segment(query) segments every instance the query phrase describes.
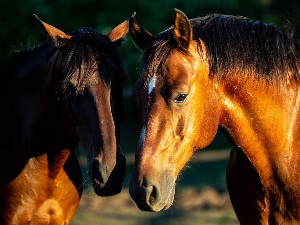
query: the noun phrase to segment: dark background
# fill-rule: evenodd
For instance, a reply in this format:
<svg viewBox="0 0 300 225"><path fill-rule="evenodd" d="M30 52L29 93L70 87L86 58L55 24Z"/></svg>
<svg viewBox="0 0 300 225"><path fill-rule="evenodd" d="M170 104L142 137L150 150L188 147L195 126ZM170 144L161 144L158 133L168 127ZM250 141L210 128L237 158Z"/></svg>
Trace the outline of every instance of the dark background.
<svg viewBox="0 0 300 225"><path fill-rule="evenodd" d="M231 0L144 0L137 1L131 0L101 0L97 1L89 0L72 1L60 0L1 0L1 11L0 15L1 21L0 31L1 47L1 62L3 62L17 52L25 48L33 47L41 44L47 41L47 37L44 36L36 24L33 14L37 14L43 21L60 29L66 33L69 33L82 27L89 27L95 29L103 34L107 34L116 26L128 18L134 12L136 12L136 19L143 27L154 35L158 34L172 25L174 20L173 8L177 8L183 11L189 18L193 18L213 13L226 14L249 17L248 18L274 24L280 29L284 26L291 27L299 38L300 22L300 0L243 0L245 1ZM133 83L138 79L140 72L139 60L142 52L136 48L131 39L129 34L127 34L124 43L118 49L121 55L128 75L128 79L124 86L124 91L125 109L122 130L122 149L126 152L133 152L138 138L138 134L139 126L138 122L139 114L131 97L131 88ZM215 140L210 148L221 148L223 145L228 146L228 142L221 143L224 139L222 136L220 140Z"/></svg>
<svg viewBox="0 0 300 225"><path fill-rule="evenodd" d="M32 1L18 0L0 0L0 16L1 62L5 61L22 49L36 46L46 42L47 38L42 34L35 21L33 14L37 14L43 21L60 29L67 34L82 27L89 27L98 31L103 34L107 34L116 26L128 18L133 12L137 13L136 18L140 25L155 36L172 25L174 20L173 8L177 8L183 11L189 19L214 13L248 17L248 18L276 25L279 29L287 26L294 30L295 34L299 39L300 27L300 0L246 0L242 1L234 0L144 0L139 1L129 0L101 0L97 1L89 0L72 1L60 0L36 0ZM142 52L136 48L128 33L122 46L118 48L121 55L129 78L124 85L124 100L125 106L121 137L121 147L123 152L131 158L134 152L139 134L139 115L136 105L131 96L131 86L138 79L140 72L139 60ZM209 186L221 193L226 191L226 182L225 178L227 159L216 161L200 162L190 161L188 168L182 173L178 186L184 189L194 187L198 190L205 186ZM212 151L218 149L229 149L230 145L224 136L219 131L216 138L206 151ZM127 183L132 169L133 161L128 160L127 174L124 183L125 191L128 186ZM79 219L82 212L80 207L73 222ZM166 214L160 214L166 223ZM89 189L92 193L92 188L85 185L85 189ZM186 217L182 217L182 221L187 221ZM225 224L223 218L219 224ZM84 174L86 168L82 166Z"/></svg>
<svg viewBox="0 0 300 225"><path fill-rule="evenodd" d="M1 0L1 30L0 34L1 44L1 62L6 60L23 46L33 47L46 41L46 38L39 29L32 14L36 14L44 21L60 29L66 33L69 33L82 27L89 27L95 29L101 33L106 34L110 32L112 28L122 22L134 12L136 12L136 19L143 27L154 35L156 35L171 26L174 20L173 8L177 8L183 11L189 18L193 18L206 15L212 13L227 14L239 16L244 16L252 19L274 24L279 28L287 25L293 28L299 33L300 27L300 0L245 0L241 1L235 0L142 0L101 0L97 1L89 0L72 1L60 0ZM141 53L133 44L128 33L126 40L119 49L124 61L125 67L129 76L129 81L125 84L129 86L138 78L139 72L137 68L139 67L138 61Z"/></svg>

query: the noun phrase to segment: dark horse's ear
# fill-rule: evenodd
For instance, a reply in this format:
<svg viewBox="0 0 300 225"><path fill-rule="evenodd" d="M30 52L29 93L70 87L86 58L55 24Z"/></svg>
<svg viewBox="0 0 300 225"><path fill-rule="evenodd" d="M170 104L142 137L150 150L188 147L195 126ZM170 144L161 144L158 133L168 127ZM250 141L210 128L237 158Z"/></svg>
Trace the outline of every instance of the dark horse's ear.
<svg viewBox="0 0 300 225"><path fill-rule="evenodd" d="M39 26L41 28L45 35L49 36L50 40L53 44L55 47L59 47L63 46L66 42L66 40L73 38L72 37L66 34L60 30L46 23L39 19L37 15L34 14L34 15Z"/></svg>
<svg viewBox="0 0 300 225"><path fill-rule="evenodd" d="M128 31L129 27L129 22L130 18L134 17L136 13L134 12L129 18L117 26L107 35L110 39L113 42L117 45L120 45L121 42Z"/></svg>
<svg viewBox="0 0 300 225"><path fill-rule="evenodd" d="M189 48L189 45L192 39L192 30L190 22L186 15L181 11L177 9L174 9L175 16L174 29L174 34L178 44L181 49L186 50Z"/></svg>
<svg viewBox="0 0 300 225"><path fill-rule="evenodd" d="M134 17L131 17L129 21L129 30L132 38L134 42L138 48L144 51L148 47L150 43L153 39L154 38L153 35L144 29L139 25Z"/></svg>

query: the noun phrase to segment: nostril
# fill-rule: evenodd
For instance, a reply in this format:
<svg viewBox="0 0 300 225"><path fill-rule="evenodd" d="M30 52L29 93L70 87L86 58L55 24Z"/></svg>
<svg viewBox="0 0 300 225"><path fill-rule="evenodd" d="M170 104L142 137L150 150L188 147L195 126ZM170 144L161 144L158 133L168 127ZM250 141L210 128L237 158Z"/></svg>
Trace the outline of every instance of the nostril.
<svg viewBox="0 0 300 225"><path fill-rule="evenodd" d="M150 186L152 187L152 191L150 193L149 198L149 202L151 206L154 202L155 204L155 202L157 198L157 192L155 187L154 186Z"/></svg>
<svg viewBox="0 0 300 225"><path fill-rule="evenodd" d="M103 168L97 159L94 159L91 166L92 166L92 173L93 179L94 179L100 183L100 184L105 182L106 177L106 173L107 173L105 168Z"/></svg>
<svg viewBox="0 0 300 225"><path fill-rule="evenodd" d="M145 187L146 197L146 201L149 206L154 205L159 201L159 195L158 191L156 187L152 185Z"/></svg>

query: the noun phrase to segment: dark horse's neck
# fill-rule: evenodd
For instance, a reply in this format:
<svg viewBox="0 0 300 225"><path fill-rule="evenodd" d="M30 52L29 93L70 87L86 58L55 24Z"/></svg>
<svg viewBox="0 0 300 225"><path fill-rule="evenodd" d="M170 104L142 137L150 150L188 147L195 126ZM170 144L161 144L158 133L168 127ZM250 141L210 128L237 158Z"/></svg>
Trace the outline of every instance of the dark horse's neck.
<svg viewBox="0 0 300 225"><path fill-rule="evenodd" d="M71 138L63 121L64 113L64 109L63 102L58 101L57 89L62 78L61 57L61 53L49 44L48 44L26 51L22 52L12 58L6 63L1 66L1 74L2 78L1 91L1 140L6 140L1 142L1 171L11 170L9 177L6 172L0 176L6 179L0 179L5 183L9 182L19 174L27 163L29 159L33 157L37 158L42 155L47 154L47 158L49 164L56 162L62 166L67 159L70 152L65 152L66 158L61 154L61 150L70 149L74 149L78 141ZM50 167L57 168L58 165L54 165ZM58 156L60 161L55 160ZM12 158L15 162L10 162Z"/></svg>

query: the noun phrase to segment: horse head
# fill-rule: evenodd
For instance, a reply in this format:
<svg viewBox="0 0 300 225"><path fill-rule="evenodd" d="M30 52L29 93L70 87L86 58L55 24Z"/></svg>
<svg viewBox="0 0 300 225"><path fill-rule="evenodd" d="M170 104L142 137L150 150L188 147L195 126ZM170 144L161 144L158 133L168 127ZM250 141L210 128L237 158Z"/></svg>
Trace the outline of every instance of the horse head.
<svg viewBox="0 0 300 225"><path fill-rule="evenodd" d="M115 46L118 45L128 31L129 21L127 20L116 27L107 35L103 35L94 30L87 28L82 28L68 35L54 27L45 23L37 18L37 22L45 33L49 36L50 40L56 49L58 49L57 66L58 73L62 73L62 79L60 91L60 99L63 103L64 111L63 113L68 131L71 136L80 140L87 157L87 170L95 191L99 196L107 196L116 194L120 192L122 188L122 182L124 178L126 170L126 160L120 149L120 125L123 106L123 98L122 85L126 77L122 62Z"/></svg>
<svg viewBox="0 0 300 225"><path fill-rule="evenodd" d="M139 143L136 152L136 160L130 182L130 194L141 210L158 211L169 208L173 201L175 190L175 182L180 171L196 150L206 147L213 140L218 128L218 110L217 97L213 83L209 78L209 67L205 57L205 52L199 54L198 41L193 39L193 32L188 18L179 10L174 10L175 14L174 28L166 31L155 37L141 27L134 18L130 18L130 32L133 40L140 49L144 50L143 63L143 71L139 80L134 84L133 91L141 112L142 124Z"/></svg>

